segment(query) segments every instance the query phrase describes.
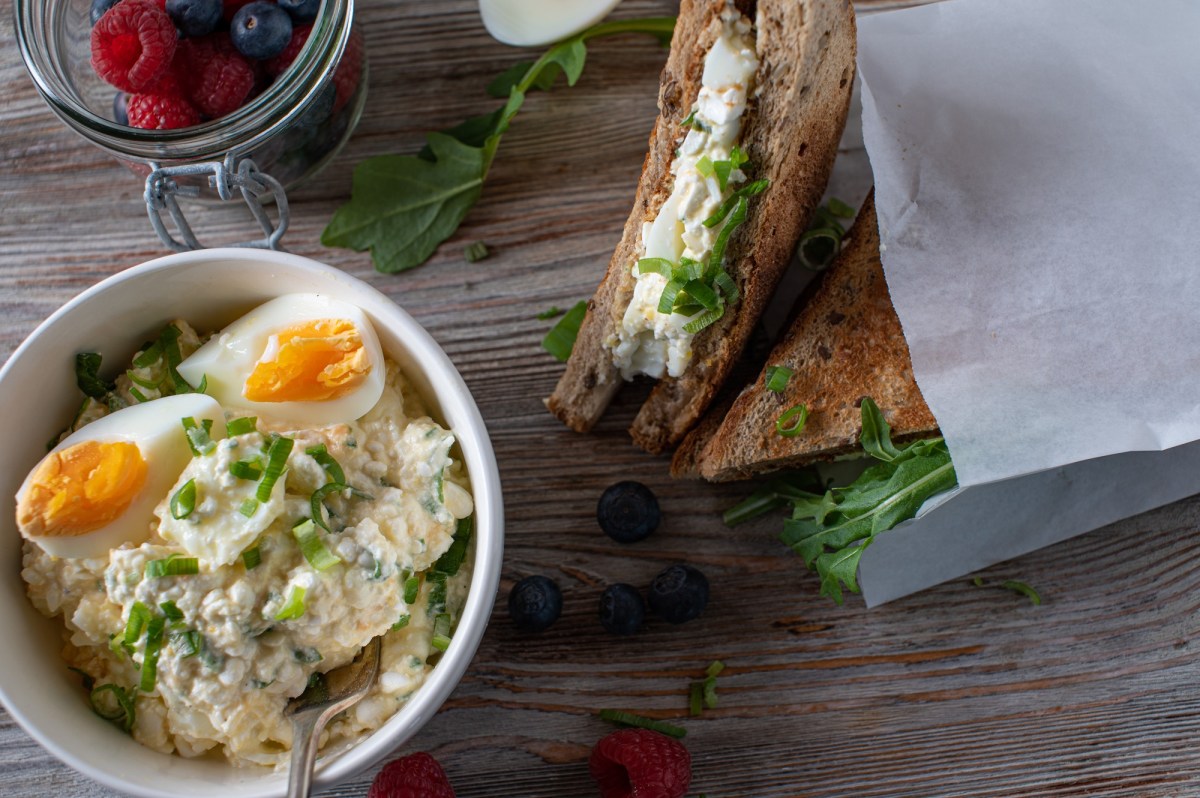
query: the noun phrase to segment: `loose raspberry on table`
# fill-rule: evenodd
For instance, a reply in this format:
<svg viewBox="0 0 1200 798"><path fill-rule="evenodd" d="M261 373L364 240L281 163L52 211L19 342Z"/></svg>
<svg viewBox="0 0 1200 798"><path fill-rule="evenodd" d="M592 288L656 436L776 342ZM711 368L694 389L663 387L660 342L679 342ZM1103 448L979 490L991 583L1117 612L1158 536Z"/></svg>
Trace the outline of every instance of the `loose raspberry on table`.
<svg viewBox="0 0 1200 798"><path fill-rule="evenodd" d="M280 54L263 62L267 73L272 77L278 77L293 63L307 41L312 28L312 24L296 25L288 43Z"/></svg>
<svg viewBox="0 0 1200 798"><path fill-rule="evenodd" d="M140 92L153 84L169 68L177 46L177 31L168 14L153 0L124 0L103 14L91 30L91 61L94 69L99 76L113 86L126 92Z"/></svg>
<svg viewBox="0 0 1200 798"><path fill-rule="evenodd" d="M599 741L593 750L589 762L590 773L599 786L602 798L684 798L691 781L690 754L681 743L657 732L643 729L623 729L612 733Z"/></svg>
<svg viewBox="0 0 1200 798"><path fill-rule="evenodd" d="M357 28L353 28L339 64L335 72L333 80L336 92L336 97L334 105L334 114L338 112L349 102L359 84L363 62L363 37Z"/></svg>
<svg viewBox="0 0 1200 798"><path fill-rule="evenodd" d="M455 794L445 773L438 762L428 753L421 752L398 759L387 764L377 775L369 790L367 798L455 798Z"/></svg>
<svg viewBox="0 0 1200 798"><path fill-rule="evenodd" d="M143 129L177 129L198 124L200 120L198 113L185 98L148 94L134 94L127 97L128 122L130 126Z"/></svg>
<svg viewBox="0 0 1200 798"><path fill-rule="evenodd" d="M249 61L236 52L226 36L219 34L184 41L185 51L190 77L190 99L199 110L213 118L220 117L241 107L254 88L256 80L255 70Z"/></svg>

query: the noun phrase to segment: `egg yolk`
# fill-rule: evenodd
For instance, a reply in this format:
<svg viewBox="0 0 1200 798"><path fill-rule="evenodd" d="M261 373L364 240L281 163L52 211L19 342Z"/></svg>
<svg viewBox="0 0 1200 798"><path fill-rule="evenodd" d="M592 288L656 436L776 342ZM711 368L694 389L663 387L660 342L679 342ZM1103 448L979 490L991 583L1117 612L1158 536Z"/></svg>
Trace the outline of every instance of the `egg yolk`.
<svg viewBox="0 0 1200 798"><path fill-rule="evenodd" d="M27 536L78 536L98 529L112 522L126 510L146 482L147 465L136 445L128 442L109 442L85 441L49 455L35 469L28 488L18 501L17 519L20 532Z"/></svg>
<svg viewBox="0 0 1200 798"><path fill-rule="evenodd" d="M256 402L319 402L338 398L347 394L365 381L371 370L371 364L358 330L351 321L342 319L321 319L285 328L271 337L267 350L245 382L243 393L246 399Z"/></svg>

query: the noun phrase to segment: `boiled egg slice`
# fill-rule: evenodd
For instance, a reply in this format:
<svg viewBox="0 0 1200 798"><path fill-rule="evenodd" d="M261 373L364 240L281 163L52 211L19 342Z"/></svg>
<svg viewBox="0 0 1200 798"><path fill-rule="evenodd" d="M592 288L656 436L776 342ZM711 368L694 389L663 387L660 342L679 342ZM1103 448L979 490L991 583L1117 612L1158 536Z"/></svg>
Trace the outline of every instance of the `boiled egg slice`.
<svg viewBox="0 0 1200 798"><path fill-rule="evenodd" d="M179 365L178 372L194 386L206 379L206 391L225 407L244 409L252 413L293 424L326 426L355 420L366 414L378 401L383 391L386 371L378 338L364 312L359 307L317 294L285 294L258 307L225 328Z"/></svg>
<svg viewBox="0 0 1200 798"><path fill-rule="evenodd" d="M224 435L224 415L218 403L211 397L194 393L162 398L118 410L83 427L58 444L29 474L17 494L17 523L21 534L54 556L68 558L97 558L126 542L137 546L149 538L156 521L153 511L194 456L182 420L191 417L200 426L206 420L212 421L210 436L214 439Z"/></svg>
<svg viewBox="0 0 1200 798"><path fill-rule="evenodd" d="M598 22L610 13L622 0L480 0L480 12L485 27L492 36L503 43L518 46L535 46L560 41Z"/></svg>

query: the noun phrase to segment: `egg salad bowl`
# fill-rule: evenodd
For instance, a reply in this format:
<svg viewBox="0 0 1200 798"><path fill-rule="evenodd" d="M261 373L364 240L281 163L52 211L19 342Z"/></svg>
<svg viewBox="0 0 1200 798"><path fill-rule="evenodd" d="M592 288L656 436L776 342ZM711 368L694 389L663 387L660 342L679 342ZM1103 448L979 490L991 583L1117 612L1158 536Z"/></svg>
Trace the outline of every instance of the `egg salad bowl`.
<svg viewBox="0 0 1200 798"><path fill-rule="evenodd" d="M378 635L384 639L382 676L370 696L330 726L315 782L326 787L374 764L416 733L454 689L474 654L492 608L502 556L502 510L497 467L482 419L461 377L428 333L381 293L335 269L285 252L227 249L176 254L128 269L79 295L35 330L0 371L0 427L8 454L0 466L0 489L17 499L3 519L0 565L10 574L0 606L0 623L20 644L0 648L0 700L30 734L64 762L105 785L138 796L283 796L290 734L281 706Z"/></svg>

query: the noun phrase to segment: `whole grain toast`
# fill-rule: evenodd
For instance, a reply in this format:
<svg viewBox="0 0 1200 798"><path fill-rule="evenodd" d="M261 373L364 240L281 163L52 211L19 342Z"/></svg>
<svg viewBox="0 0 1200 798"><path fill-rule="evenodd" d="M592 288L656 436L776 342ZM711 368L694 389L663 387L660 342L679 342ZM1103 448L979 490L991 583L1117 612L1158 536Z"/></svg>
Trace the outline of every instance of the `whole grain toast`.
<svg viewBox="0 0 1200 798"><path fill-rule="evenodd" d="M734 480L769 471L843 457L859 450L862 397L870 396L882 410L896 442L935 435L939 429L914 380L908 348L888 292L880 258L878 226L872 192L844 240L843 249L785 335L768 357L765 367L782 366L795 370L783 392L776 393L766 389L765 369L742 392L718 424L714 412L683 441L672 463L673 476L700 476L712 481ZM808 419L800 435L784 438L776 432L776 420L788 409L803 403L808 409Z"/></svg>
<svg viewBox="0 0 1200 798"><path fill-rule="evenodd" d="M850 0L736 0L737 8L755 22L759 64L755 92L748 103L740 146L749 156L748 179L769 178L770 188L750 202L747 220L731 239L726 267L743 296L720 320L694 336L692 360L681 378L661 378L630 427L635 443L656 454L672 448L702 416L742 352L825 188L845 122L855 68L855 26ZM683 124L700 90L705 56L717 36L726 0L682 0L671 49L660 83L659 111L632 209L602 283L590 301L568 365L546 406L565 424L580 433L594 426L623 382L604 343L618 327L637 282L631 270L643 251L642 223L654 219L672 190L671 161L685 132Z"/></svg>

